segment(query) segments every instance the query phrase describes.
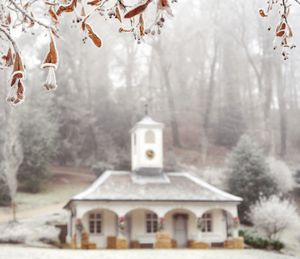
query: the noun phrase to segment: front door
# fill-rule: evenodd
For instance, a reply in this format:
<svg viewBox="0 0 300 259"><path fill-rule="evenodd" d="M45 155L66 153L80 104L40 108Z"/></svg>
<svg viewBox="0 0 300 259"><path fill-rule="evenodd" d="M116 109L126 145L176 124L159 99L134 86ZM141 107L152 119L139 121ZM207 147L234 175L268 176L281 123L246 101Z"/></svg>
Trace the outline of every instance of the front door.
<svg viewBox="0 0 300 259"><path fill-rule="evenodd" d="M174 238L177 242L177 247L186 247L187 243L187 218L188 218L186 214L178 214L174 215Z"/></svg>

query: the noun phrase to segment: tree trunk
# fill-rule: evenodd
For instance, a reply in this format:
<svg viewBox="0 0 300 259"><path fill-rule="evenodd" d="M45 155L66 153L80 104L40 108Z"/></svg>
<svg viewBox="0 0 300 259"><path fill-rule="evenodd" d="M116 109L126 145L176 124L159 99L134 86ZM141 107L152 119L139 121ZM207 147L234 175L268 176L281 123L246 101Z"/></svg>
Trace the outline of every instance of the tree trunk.
<svg viewBox="0 0 300 259"><path fill-rule="evenodd" d="M156 51L159 59L159 75L163 76L165 89L167 93L167 100L170 117L170 121L172 133L173 146L176 147L181 147L181 143L179 133L177 120L175 110L176 112L175 103L175 99L173 91L170 80L170 66L165 62L164 57L164 52L162 48L161 43L159 40L158 42L153 45L154 50Z"/></svg>
<svg viewBox="0 0 300 259"><path fill-rule="evenodd" d="M277 86L277 94L279 110L279 119L280 139L280 149L279 154L281 158L284 158L286 154L287 148L287 123L286 108L285 91L286 87L285 74L283 74L282 68L280 64L278 64L277 67L277 78L278 78L276 86Z"/></svg>
<svg viewBox="0 0 300 259"><path fill-rule="evenodd" d="M171 86L169 75L169 71L167 67L166 69L166 66L163 66L162 70L163 72L165 82L165 86L167 93L168 104L169 110L171 127L172 131L172 135L173 143L174 147L181 147L181 144L179 134L178 125L176 117L175 108L175 104L173 90Z"/></svg>
<svg viewBox="0 0 300 259"><path fill-rule="evenodd" d="M215 43L213 59L210 68L210 75L209 79L207 96L206 101L206 106L204 110L203 119L202 130L201 139L202 163L206 163L208 149L209 145L208 134L210 119L211 112L214 98L215 90L215 73L216 69L217 59L218 46L216 41L215 39Z"/></svg>

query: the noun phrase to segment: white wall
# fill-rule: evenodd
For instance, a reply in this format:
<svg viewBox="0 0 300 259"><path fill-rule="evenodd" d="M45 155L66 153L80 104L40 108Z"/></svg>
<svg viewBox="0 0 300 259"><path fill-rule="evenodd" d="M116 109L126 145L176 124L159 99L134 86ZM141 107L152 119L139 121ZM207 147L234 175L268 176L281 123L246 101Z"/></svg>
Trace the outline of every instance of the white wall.
<svg viewBox="0 0 300 259"><path fill-rule="evenodd" d="M132 131L131 141L132 151L131 149L132 157L132 170L135 171L133 170L143 167L163 168L163 142L162 129L160 128L154 128L148 127L150 128L137 128L133 133ZM154 132L155 138L155 143L153 144L145 143L145 135L148 130L150 130ZM155 154L155 155L153 159L148 159L145 154L148 149L154 150ZM136 134L136 147L134 147L134 134Z"/></svg>
<svg viewBox="0 0 300 259"><path fill-rule="evenodd" d="M210 242L223 242L226 238L227 234L226 231L226 219L224 216L223 211L219 209L214 209L216 210L208 211L208 212L212 214L212 223L213 221L212 228L212 232L208 232L202 233L202 236L203 240L206 240Z"/></svg>
<svg viewBox="0 0 300 259"><path fill-rule="evenodd" d="M190 220L188 224L188 239L196 239L197 235L196 221L196 217L200 217L207 211L213 210L213 233L207 234L203 234L203 238L215 242L219 242L226 237L226 223L221 209L228 211L233 217L237 217L237 203L231 202L218 202L214 203L210 202L142 202L132 201L134 202L110 202L88 201L74 201L71 205L76 212L76 218L83 218L86 229L87 229L87 214L89 211L106 209L111 211L105 211L104 216L104 223L105 227L103 236L95 236L90 239L97 243L98 248L106 248L106 238L110 235L114 236L117 235L115 214L119 216L124 216L130 213L132 217L132 227L131 240L137 240L147 238L152 239L151 234L147 236L143 211L136 209L150 210L154 212L160 217L164 217L166 230L172 232L171 214L176 211L187 213ZM71 231L69 226L68 232L69 240ZM75 232L75 227L73 223L73 235Z"/></svg>
<svg viewBox="0 0 300 259"><path fill-rule="evenodd" d="M106 248L107 246L107 237L110 236L116 236L117 234L117 227L116 229L117 223L117 216L113 212L105 210L95 210L90 212L97 212L102 213L103 220L102 225L102 233L100 234L89 234L90 240L90 242L92 242L96 243L98 249L99 248ZM85 228L83 229L89 233L89 226L88 222L89 216L88 218L89 213L87 213L83 216L82 221L84 227Z"/></svg>
<svg viewBox="0 0 300 259"><path fill-rule="evenodd" d="M131 217L131 224L132 228L131 233L131 240L137 240L141 243L154 243L155 239L155 234L151 233L147 233L146 228L146 213L150 211L144 210L136 210L130 213Z"/></svg>

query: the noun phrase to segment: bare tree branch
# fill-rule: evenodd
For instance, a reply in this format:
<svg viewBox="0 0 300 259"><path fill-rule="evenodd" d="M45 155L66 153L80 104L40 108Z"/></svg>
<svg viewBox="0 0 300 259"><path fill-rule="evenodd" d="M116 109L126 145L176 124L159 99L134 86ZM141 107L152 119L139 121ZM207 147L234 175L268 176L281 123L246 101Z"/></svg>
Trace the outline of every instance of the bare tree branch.
<svg viewBox="0 0 300 259"><path fill-rule="evenodd" d="M0 32L2 32L11 43L16 53L19 53L19 50L16 43L12 37L11 37L10 33L6 30L4 28L0 27Z"/></svg>
<svg viewBox="0 0 300 259"><path fill-rule="evenodd" d="M294 1L300 5L300 1L298 0L294 0Z"/></svg>

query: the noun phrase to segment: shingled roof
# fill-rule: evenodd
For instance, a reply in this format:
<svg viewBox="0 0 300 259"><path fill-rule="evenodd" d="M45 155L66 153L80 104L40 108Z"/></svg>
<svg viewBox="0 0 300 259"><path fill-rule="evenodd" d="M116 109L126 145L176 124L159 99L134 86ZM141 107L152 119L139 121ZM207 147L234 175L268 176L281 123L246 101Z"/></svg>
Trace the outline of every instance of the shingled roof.
<svg viewBox="0 0 300 259"><path fill-rule="evenodd" d="M133 172L121 171L106 171L103 175L96 180L90 187L83 192L73 197L70 201L82 201L80 200L97 201L179 201L183 202L186 201L235 202L239 203L243 200L239 197L238 197L225 192L201 180L200 178L193 176L189 173L182 172L180 173L164 173L162 178L157 179L152 178L140 180L136 178Z"/></svg>

